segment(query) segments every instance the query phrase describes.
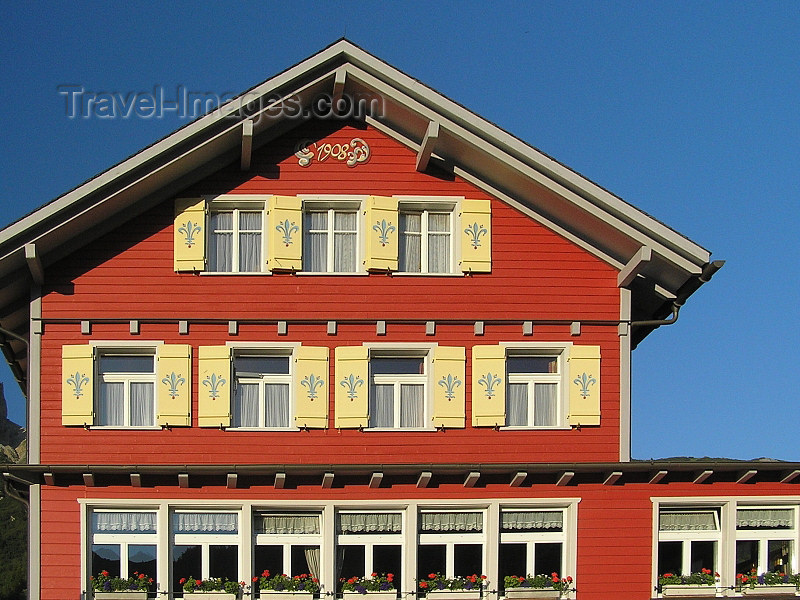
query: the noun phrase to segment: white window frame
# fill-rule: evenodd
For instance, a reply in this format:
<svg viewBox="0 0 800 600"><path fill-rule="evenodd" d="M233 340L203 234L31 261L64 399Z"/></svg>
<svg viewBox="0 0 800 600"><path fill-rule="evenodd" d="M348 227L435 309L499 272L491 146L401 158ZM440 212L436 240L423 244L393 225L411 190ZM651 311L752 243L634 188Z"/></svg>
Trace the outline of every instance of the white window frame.
<svg viewBox="0 0 800 600"><path fill-rule="evenodd" d="M303 254L302 258L304 274L346 274L350 275L363 272L362 239L364 226L363 203L366 196L341 196L337 195L309 196L300 195L302 202L302 218ZM356 222L354 267L353 271L338 271L334 270L335 262L335 212L344 213L354 213ZM306 242L306 236L308 232L306 228L306 214L319 212L327 212L326 237L326 269L322 271L306 271L306 262L311 250ZM313 230L318 233L322 230Z"/></svg>
<svg viewBox="0 0 800 600"><path fill-rule="evenodd" d="M569 399L569 368L568 359L572 343L531 342L524 343L513 342L501 342L500 345L506 348L506 383L506 412L508 407L509 393L508 385L512 383L528 383L528 425L507 425L501 429L512 430L554 430L570 428L567 420ZM557 384L556 397L556 423L552 425L533 425L534 415L533 388L538 383L553 383ZM558 372L554 374L538 373L508 375L508 357L525 356L556 357Z"/></svg>
<svg viewBox="0 0 800 600"><path fill-rule="evenodd" d="M241 581L245 570L243 558L242 529L242 510L208 509L201 507L194 508L176 508L170 511L169 518L170 527L169 562L170 575L167 586L168 588L177 575L182 577L195 574L191 573L187 574L173 573L173 547L178 546L201 546L201 573L197 578L204 579L209 579L210 557L210 545L236 545L238 556L238 576L236 581ZM174 515L181 513L206 513L237 514L237 533L205 533L191 532L179 533L174 530Z"/></svg>
<svg viewBox="0 0 800 600"><path fill-rule="evenodd" d="M160 565L159 536L158 521L156 517L156 531L151 533L108 532L104 533L93 532L92 515L96 513L117 513L121 512L136 513L148 513L157 515L157 509L128 509L124 508L112 509L94 508L89 510L88 525L88 551L86 563L88 573L87 578L98 574L91 572L91 554L93 545L118 545L120 549L120 577L124 579L134 575L128 572L128 550L130 545L150 545L156 547L156 564ZM159 585L158 572L145 574Z"/></svg>
<svg viewBox="0 0 800 600"><path fill-rule="evenodd" d="M421 531L421 524L417 542L418 546L433 545L445 545L445 573L441 574L449 578L455 577L455 546L464 544L481 545L482 563L481 574L487 573L488 555L489 549L487 545L487 510L483 508L466 507L457 509L449 508L442 509L430 506L426 506L419 509L419 515L426 513L480 513L482 517L482 531L473 533L462 532L450 533L425 533Z"/></svg>
<svg viewBox="0 0 800 600"><path fill-rule="evenodd" d="M211 213L226 212L234 212L233 217L231 271L211 271L207 261L203 275L260 274L270 274L266 267L268 247L267 243L268 219L266 208L266 203L268 196L247 194L240 195L227 194L215 196L204 196L207 208L206 220L206 250L207 260L210 261L210 252L213 236L211 228ZM261 212L261 241L259 271L242 271L238 270L239 250L239 223L238 212Z"/></svg>
<svg viewBox="0 0 800 600"><path fill-rule="evenodd" d="M762 574L770 570L767 563L768 549L768 541L788 541L792 543L791 564L786 572L792 574L797 573L799 569L798 564L798 547L800 526L797 521L800 516L800 506L767 504L750 505L739 502L735 508L735 523L738 523L738 510L781 509L788 509L794 512L794 526L789 529L740 529L735 525L735 538L733 546L734 566L736 562L736 541L758 541L758 574Z"/></svg>
<svg viewBox="0 0 800 600"><path fill-rule="evenodd" d="M405 540L406 520L404 511L392 510L349 510L343 509L336 512L337 524L339 515L344 514L361 514L392 513L401 515L401 531L396 533L353 534L336 531L336 546L363 546L365 550L362 577L370 576L373 571L374 546L399 546L401 553L401 569L405 569Z"/></svg>
<svg viewBox="0 0 800 600"><path fill-rule="evenodd" d="M94 348L94 373L96 384L94 392L93 409L99 420L102 387L103 383L120 383L124 384L123 405L123 424L102 425L98 424L91 427L101 429L161 429L157 424L158 407L157 364L157 350L155 346L146 343L133 345L129 344L96 342L92 344ZM151 383L153 387L153 412L151 425L132 425L130 411L130 387L132 383ZM132 373L116 372L105 374L101 371L100 363L103 356L150 356L153 360L153 373Z"/></svg>
<svg viewBox="0 0 800 600"><path fill-rule="evenodd" d="M233 404L236 400L236 387L241 383L251 384L255 383L259 385L259 423L264 424L266 419L265 408L265 385L271 383L288 384L288 425L281 427L274 427L262 425L254 427L250 426L236 427L232 425L229 429L235 431L297 431L298 429L294 423L295 407L294 399L295 387L295 368L294 351L297 345L250 345L228 344L231 348L231 377L234 387L231 396L231 410L233 414ZM260 377L251 377L240 379L235 376L234 362L237 356L270 357L288 357L288 374L265 374Z"/></svg>
<svg viewBox="0 0 800 600"><path fill-rule="evenodd" d="M398 424L400 419L400 389L402 384L423 385L422 400L423 406L422 425L418 427L402 427L398 425L390 427L367 427L372 431L412 431L431 430L432 394L430 380L432 376L432 350L430 345L418 346L391 346L375 346L369 348L369 364L368 368L369 378L368 404L372 402L372 385L394 385L393 404L393 423ZM373 358L423 358L424 374L381 374L373 376L371 370L371 362Z"/></svg>
<svg viewBox="0 0 800 600"><path fill-rule="evenodd" d="M252 513L254 522L257 514L278 514L286 516L300 515L305 516L313 514L319 518L319 534L278 534L257 532L254 524L252 528L253 534L253 547L258 546L282 546L283 573L291 574L292 570L291 563L291 552L292 546L318 546L320 550L320 573L324 572L325 567L322 558L322 553L324 538L323 516L322 511L295 511L261 510L253 508ZM254 577L262 574L253 572ZM271 573L272 577L278 573Z"/></svg>
<svg viewBox="0 0 800 600"><path fill-rule="evenodd" d="M715 542L714 559L714 571L721 571L722 543L721 506L693 506L685 507L665 505L659 508L657 527L658 531L658 543L665 542L681 542L682 546L681 556L682 558L681 575L689 575L691 571L691 548L692 542L703 541L710 541ZM672 512L691 513L713 513L716 530L684 530L664 531L660 530L660 514ZM656 556L656 566L658 563L658 556Z"/></svg>
<svg viewBox="0 0 800 600"><path fill-rule="evenodd" d="M420 214L420 232L412 232L411 235L420 236L420 272L399 270L398 273L421 275L440 275L455 274L455 250L456 230L455 225L457 218L457 212L455 208L455 201L441 202L422 201L418 202L404 201L398 204L398 227L401 214ZM431 271L429 263L429 246L430 236L448 236L447 246L449 259L446 271ZM430 232L429 227L429 218L431 214L445 214L449 216L449 229L445 232ZM401 230L398 233L398 255L403 242L403 237L408 233Z"/></svg>
<svg viewBox="0 0 800 600"><path fill-rule="evenodd" d="M502 522L502 512L562 512L562 524L561 531L531 531L509 532L500 531L499 538L499 544L526 544L526 573L519 573L518 575L536 574L535 565L536 545L540 543L561 543L560 565L557 573L563 576L571 574L565 572L565 567L567 547L567 509L560 507L519 508L518 507L501 507L500 513Z"/></svg>

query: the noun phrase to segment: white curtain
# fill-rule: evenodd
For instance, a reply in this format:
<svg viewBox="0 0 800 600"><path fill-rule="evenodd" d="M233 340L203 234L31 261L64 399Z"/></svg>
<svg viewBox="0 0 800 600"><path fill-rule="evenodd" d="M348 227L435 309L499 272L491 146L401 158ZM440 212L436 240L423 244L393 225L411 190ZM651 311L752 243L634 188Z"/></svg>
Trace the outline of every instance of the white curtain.
<svg viewBox="0 0 800 600"><path fill-rule="evenodd" d="M400 213L399 218L400 241L399 246L399 271L404 272L421 272L421 214Z"/></svg>
<svg viewBox="0 0 800 600"><path fill-rule="evenodd" d="M428 213L428 272L435 273L449 272L450 256L450 214L432 214Z"/></svg>
<svg viewBox="0 0 800 600"><path fill-rule="evenodd" d="M418 428L423 426L423 397L424 385L400 385L400 427Z"/></svg>
<svg viewBox="0 0 800 600"><path fill-rule="evenodd" d="M468 512L444 512L442 513L420 513L421 532L482 532L482 513Z"/></svg>
<svg viewBox="0 0 800 600"><path fill-rule="evenodd" d="M232 245L233 239L232 229L233 227L232 212L218 212L211 214L210 222L212 235L209 241L209 270L215 272L228 272L232 271Z"/></svg>
<svg viewBox="0 0 800 600"><path fill-rule="evenodd" d="M528 384L522 383L514 383L508 385L506 401L506 425L511 426L526 426L528 423L528 402L527 398L528 390Z"/></svg>
<svg viewBox="0 0 800 600"><path fill-rule="evenodd" d="M320 548L317 546L308 546L304 548L304 552L309 572L313 578L319 580L320 574L319 565L320 567Z"/></svg>
<svg viewBox="0 0 800 600"><path fill-rule="evenodd" d="M320 534L320 519L319 515L294 515L265 514L256 516L256 532L270 534Z"/></svg>
<svg viewBox="0 0 800 600"><path fill-rule="evenodd" d="M92 512L92 525L94 533L112 532L119 533L156 533L156 513L152 512Z"/></svg>
<svg viewBox="0 0 800 600"><path fill-rule="evenodd" d="M289 427L289 386L286 384L265 384L265 405L266 427Z"/></svg>
<svg viewBox="0 0 800 600"><path fill-rule="evenodd" d="M369 400L369 427L392 427L394 414L393 404L394 398L394 385L373 385Z"/></svg>
<svg viewBox="0 0 800 600"><path fill-rule="evenodd" d="M258 384L250 383L237 383L233 411L233 427L259 427L258 415L259 389Z"/></svg>
<svg viewBox="0 0 800 600"><path fill-rule="evenodd" d="M779 509L737 509L737 527L742 528L792 528L794 525L794 509Z"/></svg>
<svg viewBox="0 0 800 600"><path fill-rule="evenodd" d="M150 382L132 382L130 385L130 422L131 426L154 426L154 384Z"/></svg>
<svg viewBox="0 0 800 600"><path fill-rule="evenodd" d="M559 531L563 529L563 511L503 511L501 514L501 526L503 530L512 531L558 530Z"/></svg>
<svg viewBox="0 0 800 600"><path fill-rule="evenodd" d="M311 272L323 272L327 270L327 212L310 212L305 214L305 223L303 247L303 270Z"/></svg>
<svg viewBox="0 0 800 600"><path fill-rule="evenodd" d="M706 531L717 530L714 513L708 511L704 512L662 512L660 515L660 522L659 526L661 531L705 530Z"/></svg>
<svg viewBox="0 0 800 600"><path fill-rule="evenodd" d="M537 383L534 387L534 426L553 426L557 424L557 417L556 413L557 401L557 384L551 383Z"/></svg>
<svg viewBox="0 0 800 600"><path fill-rule="evenodd" d="M334 272L356 272L357 213L352 212L340 212L336 211L334 214Z"/></svg>
<svg viewBox="0 0 800 600"><path fill-rule="evenodd" d="M398 533L402 531L402 521L400 513L339 513L340 532L344 534L353 533Z"/></svg>
<svg viewBox="0 0 800 600"><path fill-rule="evenodd" d="M257 272L261 270L261 240L262 214L259 212L239 212L239 271L244 272Z"/></svg>
<svg viewBox="0 0 800 600"><path fill-rule="evenodd" d="M233 513L175 513L173 523L175 533L238 533L238 515Z"/></svg>
<svg viewBox="0 0 800 600"><path fill-rule="evenodd" d="M124 384L119 382L113 383L102 383L101 386L98 410L98 419L100 425L124 425Z"/></svg>

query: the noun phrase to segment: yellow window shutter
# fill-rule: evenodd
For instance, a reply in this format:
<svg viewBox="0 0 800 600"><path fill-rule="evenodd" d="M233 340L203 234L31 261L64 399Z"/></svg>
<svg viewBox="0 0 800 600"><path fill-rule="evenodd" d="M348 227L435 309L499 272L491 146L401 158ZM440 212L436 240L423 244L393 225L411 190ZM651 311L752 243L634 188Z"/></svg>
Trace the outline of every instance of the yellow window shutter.
<svg viewBox="0 0 800 600"><path fill-rule="evenodd" d="M434 427L465 428L465 361L465 349L461 347L436 347L433 351L433 414L432 420Z"/></svg>
<svg viewBox="0 0 800 600"><path fill-rule="evenodd" d="M368 426L368 393L369 388L368 379L368 348L363 346L339 347L335 349L335 428L355 428Z"/></svg>
<svg viewBox="0 0 800 600"><path fill-rule="evenodd" d="M472 347L472 426L505 426L506 364L506 358L505 347L497 345L481 345Z"/></svg>
<svg viewBox="0 0 800 600"><path fill-rule="evenodd" d="M231 361L230 348L223 346L200 346L198 357L198 424L202 427L226 427L230 425L231 399Z"/></svg>
<svg viewBox="0 0 800 600"><path fill-rule="evenodd" d="M294 394L295 406L295 425L299 427L322 428L327 428L329 399L328 391L329 367L329 352L327 347L315 347L299 346L295 352Z"/></svg>
<svg viewBox="0 0 800 600"><path fill-rule="evenodd" d="M94 409L93 383L95 378L94 373L94 348L90 345L63 345L62 350L62 425L93 425Z"/></svg>
<svg viewBox="0 0 800 600"><path fill-rule="evenodd" d="M600 346L573 345L569 354L569 402L568 419L570 425L600 425Z"/></svg>
<svg viewBox="0 0 800 600"><path fill-rule="evenodd" d="M366 250L364 263L367 270L397 271L398 265L398 202L396 198L381 196L368 196L365 205L365 224Z"/></svg>
<svg viewBox="0 0 800 600"><path fill-rule="evenodd" d="M460 263L461 271L465 273L476 272L491 272L491 202L487 200L463 200L461 207L461 218L460 222L461 234L461 259Z"/></svg>
<svg viewBox="0 0 800 600"><path fill-rule="evenodd" d="M291 196L271 196L267 202L268 239L267 268L272 271L300 271L302 267L302 201L299 197Z"/></svg>
<svg viewBox="0 0 800 600"><path fill-rule="evenodd" d="M203 271L205 267L206 223L205 200L196 198L181 198L175 200L174 239L174 271Z"/></svg>
<svg viewBox="0 0 800 600"><path fill-rule="evenodd" d="M191 346L182 344L157 346L157 421L158 425L181 426L191 426Z"/></svg>

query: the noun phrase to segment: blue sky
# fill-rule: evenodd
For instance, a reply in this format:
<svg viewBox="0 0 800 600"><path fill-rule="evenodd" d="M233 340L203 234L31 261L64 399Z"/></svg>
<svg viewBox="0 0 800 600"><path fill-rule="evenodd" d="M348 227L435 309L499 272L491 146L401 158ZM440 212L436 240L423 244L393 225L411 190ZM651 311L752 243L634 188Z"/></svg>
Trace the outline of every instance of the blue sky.
<svg viewBox="0 0 800 600"><path fill-rule="evenodd" d="M78 85L89 91L130 92L178 88L219 93L240 92L301 60L343 36L569 166L712 251L726 266L685 305L678 324L657 330L634 353L633 406L633 457L699 456L800 460L797 337L800 331L798 237L800 177L800 2L484 2L166 3L4 3L0 27L0 128L4 154L0 174L0 225L6 225L187 122L170 114L160 119L69 119L59 86ZM13 420L24 421L24 404L7 368L1 369Z"/></svg>

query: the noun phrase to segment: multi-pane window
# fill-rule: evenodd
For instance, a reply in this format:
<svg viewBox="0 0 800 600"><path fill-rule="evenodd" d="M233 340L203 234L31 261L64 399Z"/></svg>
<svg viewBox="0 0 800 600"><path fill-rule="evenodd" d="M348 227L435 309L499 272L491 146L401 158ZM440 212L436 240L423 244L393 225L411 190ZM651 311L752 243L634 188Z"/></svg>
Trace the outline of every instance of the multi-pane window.
<svg viewBox="0 0 800 600"><path fill-rule="evenodd" d="M155 591L157 575L157 536L156 513L151 511L109 511L96 510L91 513L91 556L89 568L90 575L95 576L105 570L113 577L128 578L143 574L149 579L154 580L148 588Z"/></svg>
<svg viewBox="0 0 800 600"><path fill-rule="evenodd" d="M448 577L465 576L484 573L486 569L484 565L484 515L482 511L446 511L427 510L419 512L419 544L418 548L417 577L419 581L427 579L429 573L440 573Z"/></svg>
<svg viewBox="0 0 800 600"><path fill-rule="evenodd" d="M529 574L549 574L555 572L563 574L565 539L564 509L539 510L527 509L507 509L500 512L500 539L498 580L501 587L506 576L525 576Z"/></svg>
<svg viewBox="0 0 800 600"><path fill-rule="evenodd" d="M670 573L686 575L706 569L714 572L718 571L720 532L720 508L662 508L659 512L658 574Z"/></svg>
<svg viewBox="0 0 800 600"><path fill-rule="evenodd" d="M527 354L510 354L506 359L507 380L506 409L506 426L549 427L559 425L561 412L559 387L561 378L558 356L550 356Z"/></svg>
<svg viewBox="0 0 800 600"><path fill-rule="evenodd" d="M95 424L102 426L123 426L140 427L153 426L155 422L155 357L152 351L146 354L121 352L103 352L99 355L98 366L99 391L97 395L95 408L96 418Z"/></svg>
<svg viewBox="0 0 800 600"><path fill-rule="evenodd" d="M370 356L369 428L421 428L425 426L426 368L427 358L423 356L383 355Z"/></svg>
<svg viewBox="0 0 800 600"><path fill-rule="evenodd" d="M760 574L767 572L794 573L797 569L794 544L797 537L797 509L793 507L739 507L737 511L736 524L736 573L749 574L754 569Z"/></svg>
<svg viewBox="0 0 800 600"><path fill-rule="evenodd" d="M395 589L402 590L403 545L402 524L402 514L398 512L343 512L337 514L337 546L338 566L337 580L368 576L374 573L384 574L393 573Z"/></svg>
<svg viewBox="0 0 800 600"><path fill-rule="evenodd" d="M414 211L402 209L399 215L399 261L398 270L402 272L423 273L448 273L453 271L452 226L453 219L451 212L438 212L426 210Z"/></svg>
<svg viewBox="0 0 800 600"><path fill-rule="evenodd" d="M358 212L351 209L308 210L304 212L303 270L309 272L324 272L351 273L357 271L358 245Z"/></svg>
<svg viewBox="0 0 800 600"><path fill-rule="evenodd" d="M192 576L204 579L211 577L226 578L232 581L240 581L239 568L239 541L238 514L227 512L175 512L173 516L172 573L172 589L174 593L183 593L180 579Z"/></svg>
<svg viewBox="0 0 800 600"><path fill-rule="evenodd" d="M263 260L262 228L263 212L259 211L236 209L212 212L209 219L208 268L209 272L245 273L262 271Z"/></svg>
<svg viewBox="0 0 800 600"><path fill-rule="evenodd" d="M232 427L271 428L286 428L290 426L290 392L291 380L289 355L243 355L234 355L233 363L235 387L232 416Z"/></svg>
<svg viewBox="0 0 800 600"><path fill-rule="evenodd" d="M254 575L260 575L267 569L271 575L286 574L291 576L308 574L319 580L321 571L320 558L320 550L322 545L321 522L321 513L258 512L254 516L254 538L255 544L253 552Z"/></svg>

